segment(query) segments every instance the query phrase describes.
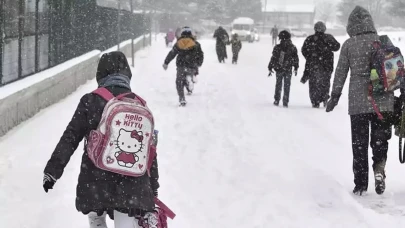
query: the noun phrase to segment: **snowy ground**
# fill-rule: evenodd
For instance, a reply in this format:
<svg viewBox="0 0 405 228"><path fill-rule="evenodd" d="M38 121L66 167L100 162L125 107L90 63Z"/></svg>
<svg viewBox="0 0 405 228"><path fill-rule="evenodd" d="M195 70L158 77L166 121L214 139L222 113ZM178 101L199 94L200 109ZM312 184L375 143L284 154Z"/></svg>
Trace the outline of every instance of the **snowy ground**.
<svg viewBox="0 0 405 228"><path fill-rule="evenodd" d="M262 37L261 43L245 44L240 55L239 65L219 64L216 59L214 40L201 40L206 57L194 95L188 98L189 105L185 108L178 108L175 86L175 63L171 64L167 73L161 67L164 58L168 51L161 40L151 48L137 53L132 83L134 90L147 100L156 117L157 127L160 131L159 144L159 162L161 178L160 198L177 213L177 218L168 225L175 228L238 227L311 227L405 227L405 201L405 167L398 163L398 139L392 138L387 167L387 189L384 196L377 196L373 190L374 181L370 174L369 195L359 198L353 197L351 191L353 187L351 165L352 161L349 120L347 113L347 94L343 95L336 110L328 115L323 109L315 110L310 107L307 85L302 85L299 80L303 70L304 62L301 55L299 76L293 78L289 110L272 106L275 78L267 78L267 66L271 53L270 37ZM45 194L42 188L42 171L54 148L71 117L81 96L96 87L96 81L91 81L66 99L44 110L0 139L0 227L15 228L83 228L88 227L86 217L76 211L74 206L75 192L82 150L82 144L72 158L63 176L50 193ZM293 41L300 49L304 39L297 39Z"/></svg>

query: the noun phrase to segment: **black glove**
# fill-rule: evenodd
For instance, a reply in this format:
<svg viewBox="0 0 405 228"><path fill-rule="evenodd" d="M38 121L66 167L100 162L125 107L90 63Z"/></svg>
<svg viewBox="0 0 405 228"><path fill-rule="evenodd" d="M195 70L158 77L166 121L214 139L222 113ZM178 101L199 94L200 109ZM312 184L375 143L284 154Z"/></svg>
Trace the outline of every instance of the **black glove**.
<svg viewBox="0 0 405 228"><path fill-rule="evenodd" d="M326 108L326 112L330 112L334 110L334 109L337 105L339 101L339 97L340 99L341 94L333 94L332 93L331 98L328 102Z"/></svg>
<svg viewBox="0 0 405 228"><path fill-rule="evenodd" d="M295 68L294 71L294 75L297 76L298 72L298 68Z"/></svg>
<svg viewBox="0 0 405 228"><path fill-rule="evenodd" d="M153 193L155 197L158 197L158 190L156 189L157 190L153 190Z"/></svg>
<svg viewBox="0 0 405 228"><path fill-rule="evenodd" d="M270 69L269 72L268 76L270 76L268 77L272 76L273 72L274 73L272 69Z"/></svg>
<svg viewBox="0 0 405 228"><path fill-rule="evenodd" d="M44 173L43 182L43 187L46 193L47 193L49 189L53 189L54 184L56 183L56 179L51 175L46 173L45 175Z"/></svg>

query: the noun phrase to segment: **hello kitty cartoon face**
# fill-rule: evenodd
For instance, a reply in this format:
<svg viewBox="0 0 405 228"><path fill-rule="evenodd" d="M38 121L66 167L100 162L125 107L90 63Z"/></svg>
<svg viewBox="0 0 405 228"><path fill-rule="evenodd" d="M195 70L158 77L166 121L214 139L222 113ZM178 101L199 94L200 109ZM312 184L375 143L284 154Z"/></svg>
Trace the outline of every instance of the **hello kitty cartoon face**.
<svg viewBox="0 0 405 228"><path fill-rule="evenodd" d="M137 131L135 130L131 131L127 131L124 129L120 129L118 138L117 139L117 146L122 152L131 153L136 153L140 152L143 148L143 144L142 142L144 137L142 131Z"/></svg>

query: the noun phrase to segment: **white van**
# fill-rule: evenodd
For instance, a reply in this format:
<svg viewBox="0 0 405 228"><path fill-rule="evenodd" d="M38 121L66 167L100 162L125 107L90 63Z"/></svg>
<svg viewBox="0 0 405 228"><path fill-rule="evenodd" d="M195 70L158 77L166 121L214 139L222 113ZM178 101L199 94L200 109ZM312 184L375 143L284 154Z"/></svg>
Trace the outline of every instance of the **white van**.
<svg viewBox="0 0 405 228"><path fill-rule="evenodd" d="M232 24L232 34L238 34L240 40L245 41L253 42L255 39L254 34L253 36L254 26L254 20L250 18L244 17L239 17L234 20Z"/></svg>

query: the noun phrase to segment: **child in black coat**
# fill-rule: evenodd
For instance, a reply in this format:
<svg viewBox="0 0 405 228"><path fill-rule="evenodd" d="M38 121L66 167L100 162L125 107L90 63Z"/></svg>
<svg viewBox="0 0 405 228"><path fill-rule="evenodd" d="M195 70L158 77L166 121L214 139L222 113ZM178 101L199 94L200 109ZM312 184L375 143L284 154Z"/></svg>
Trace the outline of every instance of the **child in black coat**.
<svg viewBox="0 0 405 228"><path fill-rule="evenodd" d="M274 99L274 105L278 106L281 98L281 93L283 81L284 81L284 87L283 106L288 107L290 89L292 73L292 68L294 68L294 72L296 77L299 64L299 60L297 52L297 48L293 44L291 40L291 34L287 31L281 31L279 35L280 43L274 47L272 56L268 68L270 72L268 76L271 76L273 72L273 68L276 72L276 79L277 77Z"/></svg>
<svg viewBox="0 0 405 228"><path fill-rule="evenodd" d="M232 37L231 42L233 56L232 60L232 64L237 64L239 53L242 47L242 44L238 37L238 34L234 34Z"/></svg>

